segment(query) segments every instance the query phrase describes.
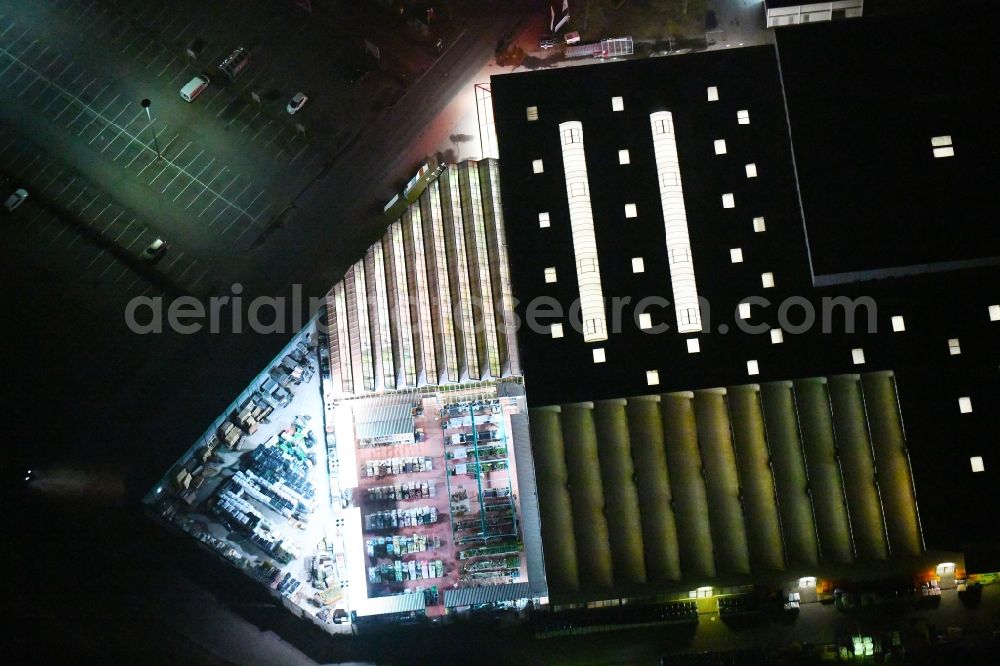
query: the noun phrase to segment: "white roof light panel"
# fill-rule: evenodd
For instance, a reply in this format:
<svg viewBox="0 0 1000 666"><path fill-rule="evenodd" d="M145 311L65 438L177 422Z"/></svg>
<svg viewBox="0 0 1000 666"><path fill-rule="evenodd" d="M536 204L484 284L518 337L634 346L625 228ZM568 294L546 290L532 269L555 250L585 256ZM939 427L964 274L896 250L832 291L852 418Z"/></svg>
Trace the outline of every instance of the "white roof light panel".
<svg viewBox="0 0 1000 666"><path fill-rule="evenodd" d="M722 195L723 208L730 209L735 207L735 202L733 193L726 193Z"/></svg>
<svg viewBox="0 0 1000 666"><path fill-rule="evenodd" d="M995 304L988 307L988 312L990 321L1000 321L1000 304Z"/></svg>
<svg viewBox="0 0 1000 666"><path fill-rule="evenodd" d="M759 375L759 366L757 360L748 360L747 363L747 369L748 375Z"/></svg>
<svg viewBox="0 0 1000 666"><path fill-rule="evenodd" d="M865 363L865 357L864 352L862 348L853 348L851 354L852 352L852 360L855 365L860 365Z"/></svg>
<svg viewBox="0 0 1000 666"><path fill-rule="evenodd" d="M672 114L666 110L650 114L650 121L661 203L665 227L665 238L668 251L670 276L679 333L696 333L702 330L700 306L690 244L687 216L683 193Z"/></svg>
<svg viewBox="0 0 1000 666"><path fill-rule="evenodd" d="M748 303L740 303L738 306L738 317L741 319L749 319L751 316L751 305Z"/></svg>
<svg viewBox="0 0 1000 666"><path fill-rule="evenodd" d="M599 363L603 363L606 361L605 348L594 348L592 351L593 357L593 361L595 364Z"/></svg>
<svg viewBox="0 0 1000 666"><path fill-rule="evenodd" d="M709 86L707 89L707 101L718 101L719 99L718 90L717 86Z"/></svg>
<svg viewBox="0 0 1000 666"><path fill-rule="evenodd" d="M950 146L944 147L937 147L933 148L933 156L936 158L941 158L952 157L955 155L954 148Z"/></svg>
<svg viewBox="0 0 1000 666"><path fill-rule="evenodd" d="M741 248L731 248L730 251L730 255L731 263L743 263L743 254Z"/></svg>
<svg viewBox="0 0 1000 666"><path fill-rule="evenodd" d="M959 408L961 414L970 413L973 411L970 397L959 397Z"/></svg>
<svg viewBox="0 0 1000 666"><path fill-rule="evenodd" d="M624 110L624 106L623 97L619 96L613 96L612 99L612 110L615 112L620 112Z"/></svg>
<svg viewBox="0 0 1000 666"><path fill-rule="evenodd" d="M584 341L589 343L606 340L608 336L602 286L592 208L589 193L589 181L587 172L582 124L578 121L559 123L560 136L576 267Z"/></svg>
<svg viewBox="0 0 1000 666"><path fill-rule="evenodd" d="M700 352L700 343L698 338L690 338L686 340L687 349L688 353L696 353Z"/></svg>
<svg viewBox="0 0 1000 666"><path fill-rule="evenodd" d="M772 272L766 272L761 274L761 280L763 288L773 288L775 285L774 277Z"/></svg>
<svg viewBox="0 0 1000 666"><path fill-rule="evenodd" d="M548 212L540 212L538 215L539 228L546 228L550 227L550 217Z"/></svg>
<svg viewBox="0 0 1000 666"><path fill-rule="evenodd" d="M553 323L550 328L551 338L561 338L564 336L563 327L562 323Z"/></svg>
<svg viewBox="0 0 1000 666"><path fill-rule="evenodd" d="M544 270L544 278L546 283L553 283L557 282L557 273L555 267L546 267Z"/></svg>
<svg viewBox="0 0 1000 666"><path fill-rule="evenodd" d="M783 332L781 328L775 328L770 330L770 338L772 344L779 344L783 343Z"/></svg>
<svg viewBox="0 0 1000 666"><path fill-rule="evenodd" d="M931 141L931 145L935 147L942 146L952 146L952 137L949 135L942 135L938 136L932 137Z"/></svg>
<svg viewBox="0 0 1000 666"><path fill-rule="evenodd" d="M527 121L537 121L539 116L537 106L527 106L526 109L526 113Z"/></svg>
<svg viewBox="0 0 1000 666"><path fill-rule="evenodd" d="M980 456L974 456L970 457L970 461L972 472L975 473L984 472L985 468L983 458Z"/></svg>
<svg viewBox="0 0 1000 666"><path fill-rule="evenodd" d="M949 339L948 343L949 355L961 355L961 350L960 343L959 339L955 338L956 339Z"/></svg>
<svg viewBox="0 0 1000 666"><path fill-rule="evenodd" d="M713 142L715 154L718 155L722 155L727 153L727 148L725 139L718 139Z"/></svg>
<svg viewBox="0 0 1000 666"><path fill-rule="evenodd" d="M646 377L647 385L654 386L660 383L658 371L656 370L646 370Z"/></svg>
<svg viewBox="0 0 1000 666"><path fill-rule="evenodd" d="M532 163L532 169L534 174L539 174L544 172L544 167L542 159L535 159Z"/></svg>
<svg viewBox="0 0 1000 666"><path fill-rule="evenodd" d="M619 165L626 165L630 164L630 154L628 149L620 149L618 152Z"/></svg>
<svg viewBox="0 0 1000 666"><path fill-rule="evenodd" d="M896 315L891 317L892 330L895 332L905 332L905 323L904 316Z"/></svg>
<svg viewBox="0 0 1000 666"><path fill-rule="evenodd" d="M758 233L764 232L766 230L766 226L765 217L759 216L753 218L753 227L755 232Z"/></svg>
<svg viewBox="0 0 1000 666"><path fill-rule="evenodd" d="M755 163L745 164L745 171L747 179L757 177L757 169Z"/></svg>
<svg viewBox="0 0 1000 666"><path fill-rule="evenodd" d="M632 267L632 273L640 273L644 272L644 262L642 257L635 257L631 259Z"/></svg>
<svg viewBox="0 0 1000 666"><path fill-rule="evenodd" d="M633 218L637 217L637 211L636 204L632 203L628 203L624 205L625 215L626 218Z"/></svg>
<svg viewBox="0 0 1000 666"><path fill-rule="evenodd" d="M749 110L737 110L737 116L738 124L743 125L749 125L750 121Z"/></svg>
<svg viewBox="0 0 1000 666"><path fill-rule="evenodd" d="M639 313L639 326L641 330L651 329L652 325L651 320L651 315L648 313Z"/></svg>

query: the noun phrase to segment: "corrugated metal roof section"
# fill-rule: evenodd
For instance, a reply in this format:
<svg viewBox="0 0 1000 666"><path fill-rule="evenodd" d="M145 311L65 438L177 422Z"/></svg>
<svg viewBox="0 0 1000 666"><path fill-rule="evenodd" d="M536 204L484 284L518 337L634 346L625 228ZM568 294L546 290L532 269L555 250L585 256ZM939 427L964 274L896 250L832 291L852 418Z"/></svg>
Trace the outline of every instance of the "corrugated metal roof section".
<svg viewBox="0 0 1000 666"><path fill-rule="evenodd" d="M493 585L445 590L445 606L450 608L466 606L473 606L530 598L529 583L523 582L503 585Z"/></svg>
<svg viewBox="0 0 1000 666"><path fill-rule="evenodd" d="M521 525L531 596L544 596L548 594L542 547L541 524L537 499L538 498L527 413L511 415L511 431L515 456L517 462L516 471L520 493Z"/></svg>
<svg viewBox="0 0 1000 666"><path fill-rule="evenodd" d="M382 597L368 598L361 603L356 610L359 616L367 616L419 611L425 610L425 599L423 593L405 593L403 594Z"/></svg>
<svg viewBox="0 0 1000 666"><path fill-rule="evenodd" d="M370 401L370 409L354 408L356 437L361 439L415 432L412 410L415 404L412 400L396 403L390 403L386 401Z"/></svg>

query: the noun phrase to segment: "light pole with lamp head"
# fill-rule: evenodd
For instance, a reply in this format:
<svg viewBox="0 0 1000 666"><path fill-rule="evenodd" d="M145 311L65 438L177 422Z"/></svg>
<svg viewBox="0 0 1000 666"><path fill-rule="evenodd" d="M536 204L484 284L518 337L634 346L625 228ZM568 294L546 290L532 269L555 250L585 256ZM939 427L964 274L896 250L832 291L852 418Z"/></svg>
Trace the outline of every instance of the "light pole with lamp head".
<svg viewBox="0 0 1000 666"><path fill-rule="evenodd" d="M150 110L151 101L147 98L141 101L141 106L145 109L150 129L153 136L156 153L158 158L162 158L158 144L158 140L153 123Z"/></svg>

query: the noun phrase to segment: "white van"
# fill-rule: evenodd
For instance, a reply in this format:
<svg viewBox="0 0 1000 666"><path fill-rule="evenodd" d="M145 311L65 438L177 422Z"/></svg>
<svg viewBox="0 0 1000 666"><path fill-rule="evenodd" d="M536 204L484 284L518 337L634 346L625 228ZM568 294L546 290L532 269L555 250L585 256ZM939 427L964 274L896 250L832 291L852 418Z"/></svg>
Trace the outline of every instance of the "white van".
<svg viewBox="0 0 1000 666"><path fill-rule="evenodd" d="M183 87L180 92L181 98L190 103L200 95L208 86L211 80L206 76L196 76Z"/></svg>

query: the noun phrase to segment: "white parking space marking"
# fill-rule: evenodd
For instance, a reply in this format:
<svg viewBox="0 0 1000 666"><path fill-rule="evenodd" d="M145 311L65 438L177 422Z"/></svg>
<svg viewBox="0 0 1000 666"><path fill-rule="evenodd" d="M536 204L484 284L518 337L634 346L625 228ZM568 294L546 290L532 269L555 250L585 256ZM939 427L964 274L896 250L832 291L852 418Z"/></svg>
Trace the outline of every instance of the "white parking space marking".
<svg viewBox="0 0 1000 666"><path fill-rule="evenodd" d="M95 122L102 116L95 114L91 120L79 131L77 135L80 136ZM120 95L115 95L115 97L104 106L98 114L102 114L116 101L117 101ZM109 123L108 126L109 126L114 123Z"/></svg>
<svg viewBox="0 0 1000 666"><path fill-rule="evenodd" d="M207 169L217 160L213 157L210 162L203 167L194 178L192 178L182 191L172 200L176 202L177 198L183 194L192 183L197 182L201 175Z"/></svg>

